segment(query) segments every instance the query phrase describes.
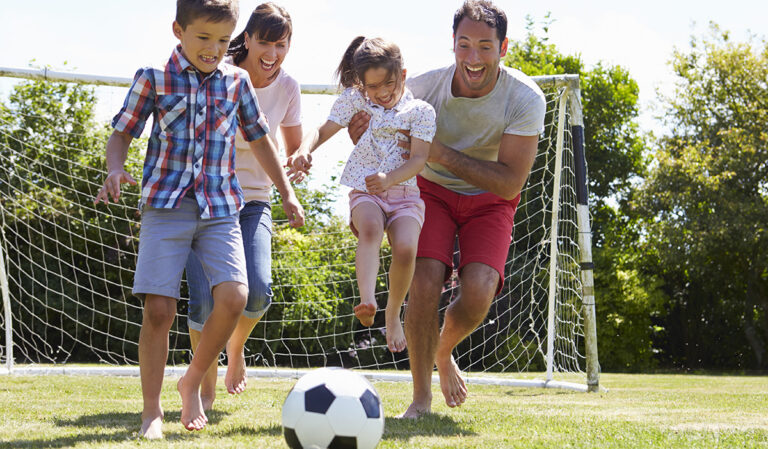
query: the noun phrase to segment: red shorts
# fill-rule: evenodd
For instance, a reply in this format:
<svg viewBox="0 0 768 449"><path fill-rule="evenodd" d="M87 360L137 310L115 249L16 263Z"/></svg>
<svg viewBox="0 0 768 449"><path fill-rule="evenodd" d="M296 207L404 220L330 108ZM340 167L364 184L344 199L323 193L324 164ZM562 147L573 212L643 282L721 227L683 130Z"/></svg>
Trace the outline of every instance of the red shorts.
<svg viewBox="0 0 768 449"><path fill-rule="evenodd" d="M508 254L514 222L514 215L520 199L519 195L512 200L506 200L492 193L485 193L477 195L464 195L452 191L418 176L417 183L426 207L425 219L419 241L417 256L435 259L442 262L449 268L453 268L453 259L455 239L458 234L459 258L459 274L466 264L477 262L490 266L498 272L500 279L497 289L497 295L503 285L504 269ZM446 270L446 281L450 276L452 270Z"/></svg>

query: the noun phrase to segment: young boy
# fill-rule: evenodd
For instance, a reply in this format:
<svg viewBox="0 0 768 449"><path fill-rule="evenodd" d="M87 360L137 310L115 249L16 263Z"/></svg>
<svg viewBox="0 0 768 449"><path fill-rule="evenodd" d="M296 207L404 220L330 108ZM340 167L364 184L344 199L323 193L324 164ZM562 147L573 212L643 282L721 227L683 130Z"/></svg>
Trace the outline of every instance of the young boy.
<svg viewBox="0 0 768 449"><path fill-rule="evenodd" d="M269 138L266 120L261 113L247 72L227 64L219 65L225 54L238 17L237 0L177 0L177 12L172 31L180 41L164 69L145 68L138 71L122 108L112 121L114 131L106 145L108 176L95 201L108 204L110 194L115 202L120 198L120 183L137 183L123 168L131 139L140 136L149 115L154 118L144 164L140 207L142 212L139 246L133 293L145 300L139 343L139 360L143 401L141 436L152 439L162 438L162 411L160 400L164 371L169 349L168 334L174 319L182 274L190 249L197 254L213 287L214 308L202 331L199 344L189 367L177 384L182 401L181 422L187 430L201 430L207 422L199 392L202 377L228 340L246 303L247 281L241 232L238 223L238 212L243 202L241 189L235 176L234 157L235 134L239 125L257 159L275 184L283 199L283 206L292 225L303 225L303 211L280 165L275 147Z"/></svg>

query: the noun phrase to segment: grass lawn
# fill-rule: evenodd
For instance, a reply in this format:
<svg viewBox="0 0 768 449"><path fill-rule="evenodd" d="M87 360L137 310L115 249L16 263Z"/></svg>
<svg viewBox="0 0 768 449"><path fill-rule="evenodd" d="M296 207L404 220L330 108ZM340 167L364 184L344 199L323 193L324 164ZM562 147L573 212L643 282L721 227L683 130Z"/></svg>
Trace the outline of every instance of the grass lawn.
<svg viewBox="0 0 768 449"><path fill-rule="evenodd" d="M591 394L551 390L470 385L470 398L462 408L452 410L445 406L438 387L434 385L434 414L418 420L400 420L388 417L380 448L603 448L768 448L768 378L755 376L645 375L602 374L601 381L609 392ZM282 401L295 381L279 379L250 379L247 391L236 397L230 396L220 387L214 411L209 413L209 426L201 432L191 433L184 430L179 422L180 400L175 390L175 379L167 379L163 391L163 402L166 412L165 441L151 442L137 439L141 400L139 379L130 377L20 376L0 376L0 447L141 447L184 448L203 447L284 448L280 418ZM403 411L410 401L410 383L376 382L375 386L382 398L386 415L393 416Z"/></svg>

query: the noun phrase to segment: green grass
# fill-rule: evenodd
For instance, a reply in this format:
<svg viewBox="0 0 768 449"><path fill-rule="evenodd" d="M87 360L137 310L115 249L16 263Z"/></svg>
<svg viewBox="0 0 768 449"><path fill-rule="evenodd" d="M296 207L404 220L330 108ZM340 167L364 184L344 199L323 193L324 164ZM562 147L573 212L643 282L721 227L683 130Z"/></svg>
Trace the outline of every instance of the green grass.
<svg viewBox="0 0 768 449"><path fill-rule="evenodd" d="M380 448L603 448L768 448L768 381L767 377L686 375L628 375L604 374L600 380L609 392L593 394L549 390L470 385L470 398L462 408L452 410L444 405L438 387L434 386L434 414L415 421L388 418ZM166 412L165 441L151 442L136 439L141 400L139 378L51 376L30 377L0 376L0 447L158 447L179 448L206 447L285 448L280 422L281 405L294 380L249 379L248 391L234 398L219 388L215 410L209 414L210 425L201 432L189 433L179 423L180 402L171 378L164 383L163 402ZM402 412L409 402L411 392L409 383L376 382L376 387L383 400L386 415L390 417Z"/></svg>

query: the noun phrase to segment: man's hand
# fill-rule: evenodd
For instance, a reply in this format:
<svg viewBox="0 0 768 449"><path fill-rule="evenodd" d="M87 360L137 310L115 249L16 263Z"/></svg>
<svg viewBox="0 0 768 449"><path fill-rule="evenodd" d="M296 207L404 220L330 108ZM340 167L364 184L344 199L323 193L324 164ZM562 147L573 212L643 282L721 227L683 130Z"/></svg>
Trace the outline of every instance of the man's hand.
<svg viewBox="0 0 768 449"><path fill-rule="evenodd" d="M109 196L112 195L113 202L117 202L119 199L121 194L120 185L123 183L127 183L131 185L136 185L137 183L125 170L121 168L109 172L103 186L98 193L94 201L94 204L98 204L102 200L105 204L109 204Z"/></svg>
<svg viewBox="0 0 768 449"><path fill-rule="evenodd" d="M351 118L347 128L350 138L355 146L363 134L367 130L370 120L370 115L364 111L360 111Z"/></svg>
<svg viewBox="0 0 768 449"><path fill-rule="evenodd" d="M295 196L296 195L292 195L287 198L283 198L283 202L282 205L288 219L290 226L296 228L303 226L305 219L303 207L300 204Z"/></svg>
<svg viewBox="0 0 768 449"><path fill-rule="evenodd" d="M379 194L385 191L390 187L391 187L391 183L387 175L387 174L379 172L368 176L366 176L365 180L367 189L369 193L374 195Z"/></svg>

